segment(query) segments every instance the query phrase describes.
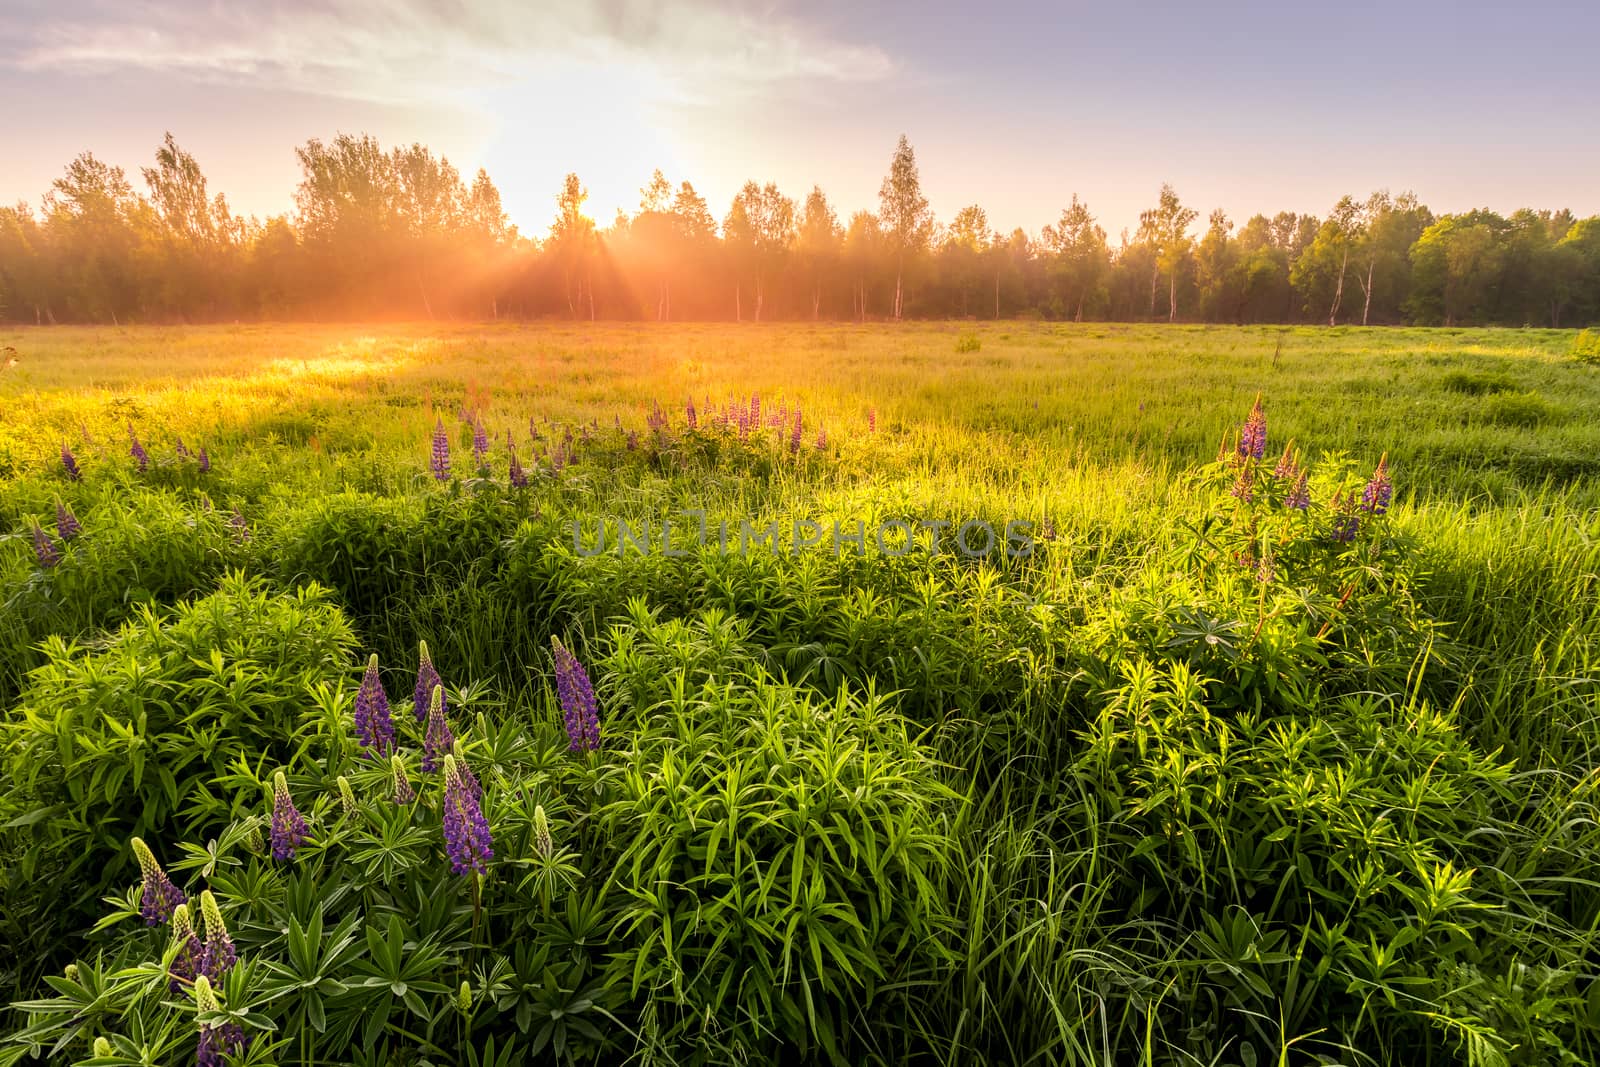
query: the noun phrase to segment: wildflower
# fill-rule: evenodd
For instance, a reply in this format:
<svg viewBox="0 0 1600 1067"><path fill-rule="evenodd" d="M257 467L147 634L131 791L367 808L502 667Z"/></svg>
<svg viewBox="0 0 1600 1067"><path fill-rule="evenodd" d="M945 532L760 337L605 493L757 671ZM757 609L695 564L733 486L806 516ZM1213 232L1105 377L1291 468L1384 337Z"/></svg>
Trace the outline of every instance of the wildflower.
<svg viewBox="0 0 1600 1067"><path fill-rule="evenodd" d="M141 473L147 471L149 460L148 454L130 425L129 432L131 442L130 453Z"/></svg>
<svg viewBox="0 0 1600 1067"><path fill-rule="evenodd" d="M470 872L485 873L488 859L493 857L491 832L478 801L472 794L453 755L445 754L443 763L445 782L443 809L443 833L453 872L461 876Z"/></svg>
<svg viewBox="0 0 1600 1067"><path fill-rule="evenodd" d="M421 769L427 774L439 769L441 757L446 756L454 744L454 738L445 715L443 687L436 685L431 694L424 738L424 752Z"/></svg>
<svg viewBox="0 0 1600 1067"><path fill-rule="evenodd" d="M868 426L869 432L875 432L877 428L877 415L875 407L870 407L868 414Z"/></svg>
<svg viewBox="0 0 1600 1067"><path fill-rule="evenodd" d="M337 777L337 785L341 801L341 806L345 814L350 814L354 812L358 805L352 786L346 777L342 775Z"/></svg>
<svg viewBox="0 0 1600 1067"><path fill-rule="evenodd" d="M798 452L801 446L802 440L802 413L800 408L797 404L794 414L794 419L792 432L790 442L790 448L791 452Z"/></svg>
<svg viewBox="0 0 1600 1067"><path fill-rule="evenodd" d="M653 401L651 411L646 417L647 426L653 434L660 435L665 431L668 425L668 417L657 402Z"/></svg>
<svg viewBox="0 0 1600 1067"><path fill-rule="evenodd" d="M1387 458L1385 453L1370 480L1364 488L1361 505L1362 510L1375 515L1384 515L1390 503L1393 489L1387 466Z"/></svg>
<svg viewBox="0 0 1600 1067"><path fill-rule="evenodd" d="M308 834L305 822L293 802L282 770L275 773L273 784L273 801L270 836L272 858L279 860L293 860L298 848L306 841Z"/></svg>
<svg viewBox="0 0 1600 1067"><path fill-rule="evenodd" d="M76 538L81 532L81 526L72 511L63 504L58 502L56 506L56 524L57 532L63 542L68 542Z"/></svg>
<svg viewBox="0 0 1600 1067"><path fill-rule="evenodd" d="M1294 479L1298 472L1298 465L1292 453L1292 443L1286 445L1282 454L1273 470L1273 477L1280 479Z"/></svg>
<svg viewBox="0 0 1600 1067"><path fill-rule="evenodd" d="M627 435L626 444L627 450L632 451L637 450L639 440L637 431L630 430Z"/></svg>
<svg viewBox="0 0 1600 1067"><path fill-rule="evenodd" d="M218 982L233 966L238 959L234 945L224 922L220 908L211 892L207 890L201 893L201 912L205 928L205 938L200 961L200 976Z"/></svg>
<svg viewBox="0 0 1600 1067"><path fill-rule="evenodd" d="M72 450L64 443L61 447L61 459L64 470L69 479L73 481L82 481L82 474Z"/></svg>
<svg viewBox="0 0 1600 1067"><path fill-rule="evenodd" d="M211 472L211 461L206 447L202 446L199 451L198 456L198 471L203 474Z"/></svg>
<svg viewBox="0 0 1600 1067"><path fill-rule="evenodd" d="M175 909L172 919L172 946L176 950L169 972L169 987L174 992L180 991L184 984L193 982L200 973L203 945L192 924L189 907L185 902Z"/></svg>
<svg viewBox="0 0 1600 1067"><path fill-rule="evenodd" d="M816 443L816 447L819 451L827 449L827 435L825 427L819 427Z"/></svg>
<svg viewBox="0 0 1600 1067"><path fill-rule="evenodd" d="M1242 466L1239 470L1235 483L1230 492L1236 498L1245 503L1251 503L1254 499L1252 468L1248 466Z"/></svg>
<svg viewBox="0 0 1600 1067"><path fill-rule="evenodd" d="M239 542L247 542L250 538L249 524L240 511L236 507L227 521L227 525L235 540Z"/></svg>
<svg viewBox="0 0 1600 1067"><path fill-rule="evenodd" d="M471 769L470 765L466 759L462 742L458 739L454 739L452 743L452 751L463 779L472 793L474 798L481 801L483 794L481 784Z"/></svg>
<svg viewBox="0 0 1600 1067"><path fill-rule="evenodd" d="M418 722L426 722L430 699L435 688L442 686L442 680L432 662L426 642L419 643L419 667L413 695L413 706L414 714ZM440 694L446 711L449 703Z"/></svg>
<svg viewBox="0 0 1600 1067"><path fill-rule="evenodd" d="M249 1046L250 1038L237 1023L227 1022L216 1025L201 1025L196 1058L197 1067L223 1067L228 1057L237 1056ZM195 979L194 990L197 1012L201 1014L219 1011L220 1005L213 991L211 983L204 974Z"/></svg>
<svg viewBox="0 0 1600 1067"><path fill-rule="evenodd" d="M32 530L33 547L39 566L43 568L53 568L61 561L61 554L50 535L38 525L34 523Z"/></svg>
<svg viewBox="0 0 1600 1067"><path fill-rule="evenodd" d="M395 754L391 758L391 767L393 771L395 782L395 788L393 798L394 803L398 805L404 805L412 803L415 799L415 792L409 780L403 761L399 755Z"/></svg>
<svg viewBox="0 0 1600 1067"><path fill-rule="evenodd" d="M1347 498L1340 494L1335 497L1334 506L1335 516L1330 533L1331 539L1342 544L1352 542L1359 530L1359 518L1356 512L1356 503L1353 497Z"/></svg>
<svg viewBox="0 0 1600 1067"><path fill-rule="evenodd" d="M447 434L440 419L436 419L436 426L433 431L431 446L431 468L435 478L442 482L448 480L450 469L449 442Z"/></svg>
<svg viewBox="0 0 1600 1067"><path fill-rule="evenodd" d="M694 431L697 427L697 412L691 396L687 399L686 406L686 418L688 430Z"/></svg>
<svg viewBox="0 0 1600 1067"><path fill-rule="evenodd" d="M1265 413L1258 395L1248 417L1241 430L1237 446L1238 457L1260 459L1264 455L1267 437L1267 426Z"/></svg>
<svg viewBox="0 0 1600 1067"><path fill-rule="evenodd" d="M548 858L553 854L554 847L549 827L548 818L542 805L536 805L534 813L534 843L536 851L543 857Z"/></svg>
<svg viewBox="0 0 1600 1067"><path fill-rule="evenodd" d="M514 488L526 488L529 482L528 477L517 456L514 446L508 445L509 457L509 485Z"/></svg>
<svg viewBox="0 0 1600 1067"><path fill-rule="evenodd" d="M1255 575L1256 579L1263 584L1271 582L1276 574L1272 558L1268 555L1263 555L1258 562Z"/></svg>
<svg viewBox="0 0 1600 1067"><path fill-rule="evenodd" d="M80 982L80 972L76 963L68 963L64 969L64 976L70 981L76 983Z"/></svg>
<svg viewBox="0 0 1600 1067"><path fill-rule="evenodd" d="M264 855L265 845L257 825L252 824L247 833L245 840L246 849L252 854L257 856Z"/></svg>
<svg viewBox="0 0 1600 1067"><path fill-rule="evenodd" d="M570 740L569 751L590 751L600 748L600 738L597 704L590 680L584 668L559 640L552 636L559 701L564 712L566 730Z"/></svg>
<svg viewBox="0 0 1600 1067"><path fill-rule="evenodd" d="M460 985L456 1000L456 1006L461 1012L466 1013L470 1011L472 1002L472 996L470 983L464 980Z"/></svg>
<svg viewBox="0 0 1600 1067"><path fill-rule="evenodd" d="M111 1057L114 1053L114 1049L109 1039L103 1036L97 1036L94 1041L92 1047L92 1054L94 1058L101 1059Z"/></svg>
<svg viewBox="0 0 1600 1067"><path fill-rule="evenodd" d="M175 453L179 460L185 460L191 458L191 453L180 437L176 438Z"/></svg>
<svg viewBox="0 0 1600 1067"><path fill-rule="evenodd" d="M395 735L386 693L379 675L377 655L372 653L356 697L354 712L355 726L361 746L371 750L371 755L382 756L391 751L395 743Z"/></svg>
<svg viewBox="0 0 1600 1067"><path fill-rule="evenodd" d="M475 420L473 424L473 448L475 464L481 470L486 464L486 458L489 446L485 429L480 421Z"/></svg>
<svg viewBox="0 0 1600 1067"><path fill-rule="evenodd" d="M1310 506L1310 496L1307 483L1308 475L1306 471L1300 471L1294 484L1285 497L1284 502L1286 507L1297 510L1304 511Z"/></svg>
<svg viewBox="0 0 1600 1067"><path fill-rule="evenodd" d="M214 505L208 494L200 493L200 502L202 511L208 514L214 510Z"/></svg>
<svg viewBox="0 0 1600 1067"><path fill-rule="evenodd" d="M154 926L169 919L177 907L185 902L186 896L170 879L162 869L148 846L138 837L133 837L130 843L141 869L141 914L148 926Z"/></svg>
<svg viewBox="0 0 1600 1067"><path fill-rule="evenodd" d="M749 410L749 420L750 424L758 428L761 424L761 399L759 393L753 393L751 398Z"/></svg>

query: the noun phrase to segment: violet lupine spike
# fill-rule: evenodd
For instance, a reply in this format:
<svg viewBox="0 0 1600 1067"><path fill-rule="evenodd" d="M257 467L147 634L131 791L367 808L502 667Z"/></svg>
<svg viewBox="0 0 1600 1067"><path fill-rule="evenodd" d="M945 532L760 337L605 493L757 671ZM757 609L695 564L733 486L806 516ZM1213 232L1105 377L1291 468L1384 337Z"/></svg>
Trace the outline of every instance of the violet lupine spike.
<svg viewBox="0 0 1600 1067"><path fill-rule="evenodd" d="M1253 473L1250 466L1241 466L1234 485L1230 491L1233 496L1243 502L1248 503L1254 501Z"/></svg>
<svg viewBox="0 0 1600 1067"><path fill-rule="evenodd" d="M797 453L800 449L802 442L802 411L797 404L794 413L794 420L790 443L790 450Z"/></svg>
<svg viewBox="0 0 1600 1067"><path fill-rule="evenodd" d="M378 657L372 653L356 697L354 710L355 726L360 743L373 757L382 757L391 752L395 745L395 733L390 712L389 702L379 674Z"/></svg>
<svg viewBox="0 0 1600 1067"><path fill-rule="evenodd" d="M131 443L129 452L135 462L140 473L147 472L149 461L149 456L130 425L129 430Z"/></svg>
<svg viewBox="0 0 1600 1067"><path fill-rule="evenodd" d="M520 489L528 487L529 479L520 462L514 447L508 446L509 456L509 467L508 476L511 487Z"/></svg>
<svg viewBox="0 0 1600 1067"><path fill-rule="evenodd" d="M196 1067L224 1067L228 1058L240 1055L248 1048L252 1038L237 1023L228 1022L216 1025L201 1024L197 1045L196 1058ZM211 981L205 974L195 978L194 991L197 1014L203 1014L220 1010L220 1005L213 990Z"/></svg>
<svg viewBox="0 0 1600 1067"><path fill-rule="evenodd" d="M413 710L416 720L420 723L426 723L429 711L429 703L435 688L442 686L442 680L433 663L426 642L422 640L419 644L419 666L413 693ZM448 712L448 700L441 694L444 710Z"/></svg>
<svg viewBox="0 0 1600 1067"><path fill-rule="evenodd" d="M481 801L483 793L481 785L476 776L472 771L466 757L462 741L458 738L453 740L452 752L460 772L475 799Z"/></svg>
<svg viewBox="0 0 1600 1067"><path fill-rule="evenodd" d="M1348 543L1354 540L1359 530L1360 522L1356 509L1356 500L1352 497L1346 498L1342 493L1335 497L1334 506L1335 515L1330 532L1331 539L1338 543Z"/></svg>
<svg viewBox="0 0 1600 1067"><path fill-rule="evenodd" d="M875 407L870 407L868 414L868 427L869 433L875 433L877 428L877 413Z"/></svg>
<svg viewBox="0 0 1600 1067"><path fill-rule="evenodd" d="M1382 515L1386 513L1392 498L1393 486L1388 471L1386 454L1384 454L1363 492L1361 506L1362 510L1374 515Z"/></svg>
<svg viewBox="0 0 1600 1067"><path fill-rule="evenodd" d="M199 451L198 456L198 469L201 474L210 473L212 467L210 458L206 447L202 446Z"/></svg>
<svg viewBox="0 0 1600 1067"><path fill-rule="evenodd" d="M479 802L462 774L460 765L452 754L445 754L443 761L445 783L442 815L443 835L453 874L486 873L488 860L493 858L492 836Z"/></svg>
<svg viewBox="0 0 1600 1067"><path fill-rule="evenodd" d="M1294 479L1298 473L1298 465L1292 451L1292 443L1285 445L1284 450L1273 470L1273 477L1280 479Z"/></svg>
<svg viewBox="0 0 1600 1067"><path fill-rule="evenodd" d="M147 926L155 926L170 919L177 907L187 901L184 893L173 883L160 866L154 855L140 837L132 837L130 844L141 869L141 897L140 910Z"/></svg>
<svg viewBox="0 0 1600 1067"><path fill-rule="evenodd" d="M450 460L448 435L442 423L442 419L436 419L436 425L432 433L430 465L435 479L442 482L448 480L450 472Z"/></svg>
<svg viewBox="0 0 1600 1067"><path fill-rule="evenodd" d="M1286 507L1295 510L1304 511L1310 506L1310 496L1307 483L1308 475L1306 471L1301 471L1292 487L1286 495L1284 501Z"/></svg>
<svg viewBox="0 0 1600 1067"><path fill-rule="evenodd" d="M57 566L61 560L61 554L54 541L46 531L35 523L32 528L32 538L34 551L38 565L42 568L48 569Z"/></svg>
<svg viewBox="0 0 1600 1067"><path fill-rule="evenodd" d="M751 398L749 410L749 422L754 426L759 428L761 424L760 418L761 408L761 399L759 393L753 393Z"/></svg>
<svg viewBox="0 0 1600 1067"><path fill-rule="evenodd" d="M235 508L226 523L235 540L241 542L247 542L250 538L249 524L242 514Z"/></svg>
<svg viewBox="0 0 1600 1067"><path fill-rule="evenodd" d="M600 747L600 733L597 703L589 676L579 661L556 637L552 636L558 697L564 713L564 725L569 738L569 751L594 751Z"/></svg>
<svg viewBox="0 0 1600 1067"><path fill-rule="evenodd" d="M637 431L631 430L627 433L626 446L628 451L633 451L637 450L639 441Z"/></svg>
<svg viewBox="0 0 1600 1067"><path fill-rule="evenodd" d="M1237 448L1239 457L1246 458L1261 459L1265 452L1267 437L1267 419L1259 396L1258 396L1241 430Z"/></svg>
<svg viewBox="0 0 1600 1067"><path fill-rule="evenodd" d="M475 465L481 470L486 464L486 459L489 447L486 431L480 421L475 420L473 424L473 448Z"/></svg>
<svg viewBox="0 0 1600 1067"><path fill-rule="evenodd" d="M277 860L291 860L309 837L305 821L295 805L289 791L284 773L280 770L274 775L270 839L272 857Z"/></svg>
<svg viewBox="0 0 1600 1067"><path fill-rule="evenodd" d="M203 944L196 932L190 917L189 905L185 903L176 908L172 917L172 945L176 950L169 972L169 989L176 993L186 985L192 983L200 973L200 965L203 953Z"/></svg>
<svg viewBox="0 0 1600 1067"><path fill-rule="evenodd" d="M57 533L63 542L70 542L81 534L81 525L71 510L62 503L58 502L56 506L56 523Z"/></svg>
<svg viewBox="0 0 1600 1067"><path fill-rule="evenodd" d="M827 435L825 427L819 427L818 434L816 440L816 447L819 451L826 450L828 442Z"/></svg>
<svg viewBox="0 0 1600 1067"><path fill-rule="evenodd" d="M407 774L404 763L400 756L396 754L391 757L391 765L395 785L393 797L393 802L398 805L406 805L411 803L415 800L416 794Z"/></svg>
<svg viewBox="0 0 1600 1067"><path fill-rule="evenodd" d="M201 912L205 929L205 937L200 962L200 974L214 982L220 980L237 962L237 952L213 894L208 890L201 893Z"/></svg>
<svg viewBox="0 0 1600 1067"><path fill-rule="evenodd" d="M439 769L444 757L448 755L454 744L454 738L444 712L444 694L442 686L435 686L430 698L426 729L424 735L424 746L422 762L422 770L426 773L431 773Z"/></svg>
<svg viewBox="0 0 1600 1067"><path fill-rule="evenodd" d="M64 444L61 447L61 460L64 471L69 479L76 482L82 481L82 474L75 457L68 445Z"/></svg>
<svg viewBox="0 0 1600 1067"><path fill-rule="evenodd" d="M686 420L688 429L691 431L697 430L697 412L691 396L687 399L686 408Z"/></svg>
<svg viewBox="0 0 1600 1067"><path fill-rule="evenodd" d="M175 445L175 454L181 460L185 460L191 458L191 452L184 443L181 437L177 437Z"/></svg>

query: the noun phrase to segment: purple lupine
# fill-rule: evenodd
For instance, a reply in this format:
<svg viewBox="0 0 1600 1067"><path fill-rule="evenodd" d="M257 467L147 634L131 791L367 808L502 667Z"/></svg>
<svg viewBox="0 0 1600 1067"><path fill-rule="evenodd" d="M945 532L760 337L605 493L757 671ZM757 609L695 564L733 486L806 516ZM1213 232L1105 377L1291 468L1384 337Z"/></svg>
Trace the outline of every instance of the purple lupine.
<svg viewBox="0 0 1600 1067"><path fill-rule="evenodd" d="M790 443L790 452L798 452L802 443L802 409L797 405L794 412L794 419Z"/></svg>
<svg viewBox="0 0 1600 1067"><path fill-rule="evenodd" d="M461 772L461 768L452 754L445 754L443 764L445 781L442 817L444 839L453 874L486 873L488 860L493 857L492 836L480 804Z"/></svg>
<svg viewBox="0 0 1600 1067"><path fill-rule="evenodd" d="M875 433L877 428L877 415L875 407L870 407L868 414L868 428L870 433Z"/></svg>
<svg viewBox="0 0 1600 1067"><path fill-rule="evenodd" d="M270 838L272 857L277 860L291 860L309 837L305 821L295 805L289 791L284 773L280 770L274 775Z"/></svg>
<svg viewBox="0 0 1600 1067"><path fill-rule="evenodd" d="M203 474L211 472L211 461L206 447L202 446L199 451L198 456L198 471Z"/></svg>
<svg viewBox="0 0 1600 1067"><path fill-rule="evenodd" d="M215 1025L201 1024L197 1046L196 1067L223 1067L229 1057L237 1056L248 1048L251 1038L237 1023L228 1022ZM221 1010L213 990L211 981L205 974L195 978L194 991L197 1013L202 1014Z"/></svg>
<svg viewBox="0 0 1600 1067"><path fill-rule="evenodd" d="M415 799L416 794L407 774L404 763L399 754L391 756L391 765L395 785L393 797L394 804L403 805L412 803Z"/></svg>
<svg viewBox="0 0 1600 1067"><path fill-rule="evenodd" d="M588 674L579 661L556 637L552 636L558 694L564 713L564 721L571 751L592 751L600 748L600 734L597 703Z"/></svg>
<svg viewBox="0 0 1600 1067"><path fill-rule="evenodd" d="M509 484L514 488L526 488L529 483L528 477L520 462L514 447L508 445L509 457Z"/></svg>
<svg viewBox="0 0 1600 1067"><path fill-rule="evenodd" d="M224 922L220 908L211 892L207 890L201 893L201 912L205 928L205 938L200 960L200 974L214 982L219 981L237 962L237 952Z"/></svg>
<svg viewBox="0 0 1600 1067"><path fill-rule="evenodd" d="M658 402L653 401L651 410L646 419L648 428L655 434L663 433L667 428L669 420L666 414L661 408Z"/></svg>
<svg viewBox="0 0 1600 1067"><path fill-rule="evenodd" d="M753 393L751 398L749 410L749 423L754 427L759 429L761 422L761 399L759 393Z"/></svg>
<svg viewBox="0 0 1600 1067"><path fill-rule="evenodd" d="M81 534L81 525L71 510L62 503L58 502L56 506L56 523L57 533L63 542L70 542Z"/></svg>
<svg viewBox="0 0 1600 1067"><path fill-rule="evenodd" d="M140 912L147 926L155 926L170 919L177 907L186 901L185 895L170 879L162 869L148 846L138 837L133 837L130 843L141 870L141 895Z"/></svg>
<svg viewBox="0 0 1600 1067"><path fill-rule="evenodd" d="M226 523L235 540L244 543L250 539L250 531L248 522L239 510L235 508Z"/></svg>
<svg viewBox="0 0 1600 1067"><path fill-rule="evenodd" d="M379 674L378 657L372 653L356 697L354 713L355 726L360 743L373 757L381 757L392 751L395 745L395 732L390 713L389 702Z"/></svg>
<svg viewBox="0 0 1600 1067"><path fill-rule="evenodd" d="M424 746L422 762L422 772L431 773L439 769L442 759L448 755L454 744L454 738L444 712L444 692L442 686L435 686L430 697L426 729L424 735Z"/></svg>
<svg viewBox="0 0 1600 1067"><path fill-rule="evenodd" d="M481 801L483 794L481 785L466 758L461 739L454 739L452 747L452 753L455 758L459 771L475 799Z"/></svg>
<svg viewBox="0 0 1600 1067"><path fill-rule="evenodd" d="M1353 497L1347 498L1340 494L1334 500L1334 510L1335 514L1329 535L1333 541L1340 543L1348 543L1354 540L1359 530L1360 521L1356 511L1356 503Z"/></svg>
<svg viewBox="0 0 1600 1067"><path fill-rule="evenodd" d="M1273 477L1278 479L1293 480L1298 476L1298 464L1292 452L1292 444L1288 444L1276 464L1273 471Z"/></svg>
<svg viewBox="0 0 1600 1067"><path fill-rule="evenodd" d="M417 721L421 723L426 722L429 711L429 702L435 687L442 687L442 680L433 663L426 642L422 640L419 644L419 665L413 695L413 711ZM444 710L448 712L448 703L441 693Z"/></svg>
<svg viewBox="0 0 1600 1067"><path fill-rule="evenodd" d="M631 430L627 433L626 446L627 450L632 451L637 450L639 442L637 431Z"/></svg>
<svg viewBox="0 0 1600 1067"><path fill-rule="evenodd" d="M1284 503L1287 508L1304 511L1310 506L1310 496L1307 483L1308 475L1306 471L1301 471L1293 485L1285 497Z"/></svg>
<svg viewBox="0 0 1600 1067"><path fill-rule="evenodd" d="M185 460L191 458L192 454L179 436L175 444L175 454L179 460Z"/></svg>
<svg viewBox="0 0 1600 1067"><path fill-rule="evenodd" d="M1267 437L1267 425L1266 416L1259 395L1241 429L1236 453L1242 458L1261 459L1265 452Z"/></svg>
<svg viewBox="0 0 1600 1067"><path fill-rule="evenodd" d="M1387 466L1386 453L1380 461L1372 477L1364 488L1361 505L1362 510L1374 515L1381 515L1385 514L1391 501L1393 488Z"/></svg>
<svg viewBox="0 0 1600 1067"><path fill-rule="evenodd" d="M41 568L53 568L61 562L61 554L54 541L46 531L35 523L32 528L32 534L33 546L37 562Z"/></svg>
<svg viewBox="0 0 1600 1067"><path fill-rule="evenodd" d="M686 408L686 420L688 429L692 431L697 429L697 412L691 396L687 399Z"/></svg>
<svg viewBox="0 0 1600 1067"><path fill-rule="evenodd" d="M827 435L825 427L819 427L816 442L816 447L819 451L826 450L828 442Z"/></svg>
<svg viewBox="0 0 1600 1067"><path fill-rule="evenodd" d="M61 461L64 470L69 479L76 482L82 480L82 474L75 457L68 445L64 444L61 447Z"/></svg>
<svg viewBox="0 0 1600 1067"><path fill-rule="evenodd" d="M176 950L169 972L169 989L177 993L187 984L192 983L200 973L200 965L203 953L203 944L196 932L190 917L189 904L178 905L172 916L172 945Z"/></svg>
<svg viewBox="0 0 1600 1067"><path fill-rule="evenodd" d="M485 465L489 446L486 432L481 422L475 419L473 423L473 449L475 465L481 470Z"/></svg>
<svg viewBox="0 0 1600 1067"><path fill-rule="evenodd" d="M1239 470L1234 486L1230 491L1233 496L1243 502L1248 503L1254 501L1253 473L1250 466L1242 466Z"/></svg>
<svg viewBox="0 0 1600 1067"><path fill-rule="evenodd" d="M129 432L131 444L129 452L141 473L146 472L149 464L149 457L147 452L130 425Z"/></svg>
<svg viewBox="0 0 1600 1067"><path fill-rule="evenodd" d="M435 478L440 482L448 480L450 472L450 460L448 436L441 419L436 419L436 424L432 436L430 465Z"/></svg>

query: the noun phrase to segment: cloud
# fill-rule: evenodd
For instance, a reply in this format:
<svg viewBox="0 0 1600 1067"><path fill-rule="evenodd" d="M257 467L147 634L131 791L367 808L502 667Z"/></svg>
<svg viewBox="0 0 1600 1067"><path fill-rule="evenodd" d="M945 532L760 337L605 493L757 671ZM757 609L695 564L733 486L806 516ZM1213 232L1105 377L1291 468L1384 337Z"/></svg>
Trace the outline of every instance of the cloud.
<svg viewBox="0 0 1600 1067"><path fill-rule="evenodd" d="M183 75L195 80L309 92L335 97L394 104L468 102L486 89L569 68L625 70L664 100L691 103L749 96L794 82L848 84L883 80L895 72L895 63L879 47L838 40L777 7L757 8L712 0L681 0L667 5L621 0L551 5L501 0L476 5L459 0L272 0L256 5L196 5L184 0L75 0L51 4L36 0L0 20L0 36L8 39L0 63L28 72L96 74L136 69Z"/></svg>

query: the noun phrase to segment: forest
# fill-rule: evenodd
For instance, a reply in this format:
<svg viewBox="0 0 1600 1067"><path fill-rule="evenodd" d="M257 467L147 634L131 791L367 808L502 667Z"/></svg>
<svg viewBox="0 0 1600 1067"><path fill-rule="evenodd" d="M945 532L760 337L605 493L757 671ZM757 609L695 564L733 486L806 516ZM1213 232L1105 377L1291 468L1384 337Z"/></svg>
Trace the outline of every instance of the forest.
<svg viewBox="0 0 1600 1067"><path fill-rule="evenodd" d="M1412 192L1344 196L1322 217L1285 211L1237 222L1218 209L1205 218L1165 184L1135 230L1111 240L1087 204L1070 194L1059 218L1034 231L996 231L981 204L964 207L947 222L936 219L923 192L913 147L901 137L882 184L877 212L840 213L819 186L797 199L770 183L746 182L721 218L687 179L674 186L658 169L642 189L638 209L602 226L585 213L586 189L575 173L554 193L552 222L541 236L522 232L508 220L497 186L483 169L467 181L448 160L420 144L386 149L371 135L308 141L296 150L302 173L292 214L244 219L210 188L199 162L168 134L141 176L147 192L138 192L125 172L86 152L69 163L35 210L25 202L0 209L0 321L38 324L378 318L475 320L552 318L660 321L875 320L966 318L1251 323L1580 326L1600 320L1600 216L1577 218L1569 209L1435 214Z"/></svg>

